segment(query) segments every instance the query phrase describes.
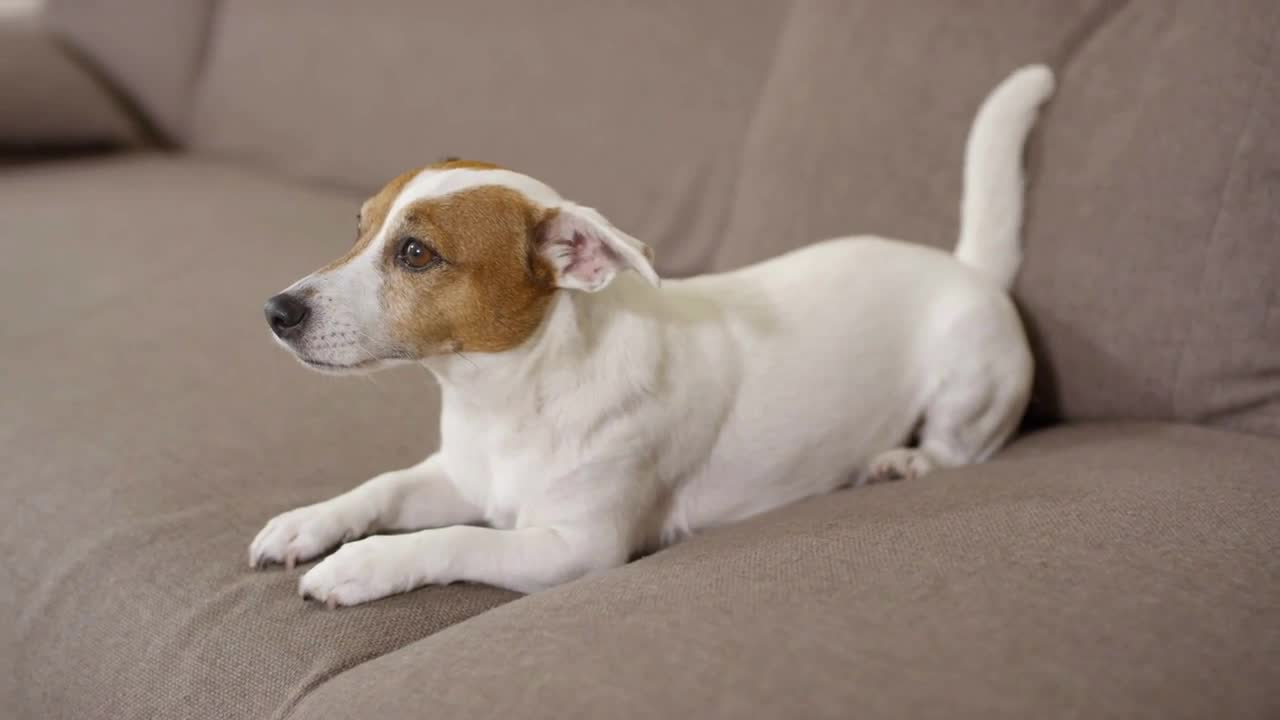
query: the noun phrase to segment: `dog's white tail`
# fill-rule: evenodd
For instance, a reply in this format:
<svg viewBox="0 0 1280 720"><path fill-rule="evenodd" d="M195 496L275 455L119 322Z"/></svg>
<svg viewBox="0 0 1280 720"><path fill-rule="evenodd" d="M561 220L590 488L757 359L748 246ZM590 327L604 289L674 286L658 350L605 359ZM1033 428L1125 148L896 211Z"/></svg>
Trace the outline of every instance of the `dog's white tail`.
<svg viewBox="0 0 1280 720"><path fill-rule="evenodd" d="M980 270L1007 288L1011 287L1022 259L1020 237L1024 190L1022 153L1026 138L1034 122L1037 109L1054 91L1054 78L1051 70L1043 65L1031 65L1017 70L993 90L983 103L976 116L966 144L960 237L954 254L963 262Z"/></svg>

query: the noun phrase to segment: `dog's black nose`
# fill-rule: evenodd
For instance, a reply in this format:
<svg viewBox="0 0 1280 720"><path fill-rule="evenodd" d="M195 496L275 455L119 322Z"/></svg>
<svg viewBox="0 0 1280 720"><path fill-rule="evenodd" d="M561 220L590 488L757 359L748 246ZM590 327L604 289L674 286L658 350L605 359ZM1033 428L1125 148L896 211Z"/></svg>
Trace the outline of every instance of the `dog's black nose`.
<svg viewBox="0 0 1280 720"><path fill-rule="evenodd" d="M292 295L284 293L271 297L265 305L264 310L268 322L272 330L278 337L285 338L299 331L309 314L309 308L303 301Z"/></svg>

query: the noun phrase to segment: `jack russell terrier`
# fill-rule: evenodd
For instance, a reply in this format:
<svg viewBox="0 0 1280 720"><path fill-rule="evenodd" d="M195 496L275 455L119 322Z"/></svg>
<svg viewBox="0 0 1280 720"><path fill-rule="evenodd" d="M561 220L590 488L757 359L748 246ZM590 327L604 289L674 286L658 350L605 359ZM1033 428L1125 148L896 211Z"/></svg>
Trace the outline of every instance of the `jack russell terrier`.
<svg viewBox="0 0 1280 720"><path fill-rule="evenodd" d="M266 302L265 314L276 339L308 367L331 373L364 373L396 363L419 362L437 376L443 395L440 450L415 466L382 474L337 497L281 514L268 522L248 549L251 566L308 561L347 541L383 531L415 531L350 541L300 577L300 594L333 606L358 604L428 584L470 581L530 592L623 564L638 553L847 484L922 476L933 468L983 462L1015 431L1028 399L1034 364L1009 291L1020 262L1024 142L1054 83L1050 69L1030 65L1011 74L982 104L967 140L961 227L955 253L871 236L830 240L741 270L659 284L649 247L618 229L597 211L568 201L537 179L489 164L450 160L400 175L362 206L353 249Z"/></svg>

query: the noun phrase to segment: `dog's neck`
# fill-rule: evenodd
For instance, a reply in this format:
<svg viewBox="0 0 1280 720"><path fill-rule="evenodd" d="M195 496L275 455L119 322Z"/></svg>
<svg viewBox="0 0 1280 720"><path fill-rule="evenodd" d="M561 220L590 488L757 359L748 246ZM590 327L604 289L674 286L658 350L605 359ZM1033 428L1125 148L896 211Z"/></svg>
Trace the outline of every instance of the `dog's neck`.
<svg viewBox="0 0 1280 720"><path fill-rule="evenodd" d="M600 361L599 345L606 340L618 323L636 323L637 315L626 310L638 301L655 305L661 302L660 291L628 272L608 287L596 293L563 290L557 292L539 329L521 346L499 353L470 353L463 351L428 358L423 363L436 377L446 392L478 410L504 414L517 411L526 403L538 407L550 393L557 396L577 388L581 378L596 370L590 366Z"/></svg>

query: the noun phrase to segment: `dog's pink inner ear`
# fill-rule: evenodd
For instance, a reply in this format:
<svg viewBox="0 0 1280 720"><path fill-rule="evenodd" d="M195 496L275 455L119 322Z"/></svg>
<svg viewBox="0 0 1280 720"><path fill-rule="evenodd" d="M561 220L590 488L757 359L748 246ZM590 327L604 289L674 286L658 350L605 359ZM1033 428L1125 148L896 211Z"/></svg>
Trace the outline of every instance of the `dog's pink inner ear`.
<svg viewBox="0 0 1280 720"><path fill-rule="evenodd" d="M595 212L587 208L574 206L561 209L540 228L539 247L555 271L557 285L566 288L595 292L607 286L619 272L634 268L652 282L656 282L656 277L649 263L647 247L617 230Z"/></svg>
<svg viewBox="0 0 1280 720"><path fill-rule="evenodd" d="M556 242L565 253L568 264L561 269L561 275L572 277L575 282L591 287L602 286L623 265L617 254L613 251L597 237L575 231L570 239Z"/></svg>

